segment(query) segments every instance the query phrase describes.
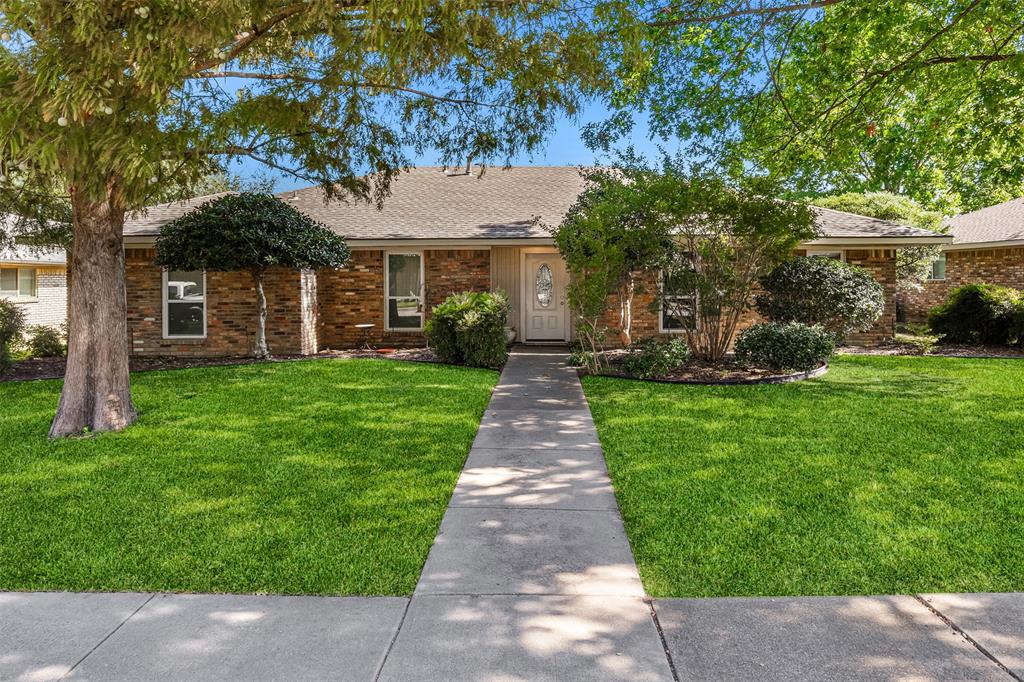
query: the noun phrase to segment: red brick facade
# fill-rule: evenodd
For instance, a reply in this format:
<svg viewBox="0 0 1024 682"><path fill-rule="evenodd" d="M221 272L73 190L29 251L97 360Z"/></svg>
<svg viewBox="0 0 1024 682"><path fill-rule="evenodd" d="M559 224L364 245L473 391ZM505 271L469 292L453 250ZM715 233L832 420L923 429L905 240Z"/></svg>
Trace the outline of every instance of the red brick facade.
<svg viewBox="0 0 1024 682"><path fill-rule="evenodd" d="M967 284L980 284L985 283L1024 289L1024 247L1012 248L946 251L946 278L942 280L928 280L920 291L902 291L897 295L904 319L910 322L922 322L926 320L928 311L946 300L951 289Z"/></svg>
<svg viewBox="0 0 1024 682"><path fill-rule="evenodd" d="M411 346L424 344L422 331L389 331L385 330L384 250L355 250L350 264L343 269L314 272L279 269L268 272L266 282L268 306L267 336L272 354L311 354L320 350L356 347L365 340L377 346ZM250 354L253 344L257 316L254 284L247 273L207 273L206 290L207 337L202 339L164 339L163 334L162 270L153 265L153 249L127 249L126 254L126 275L130 340L134 354L159 355L226 356ZM491 290L491 252L486 249L442 250L423 250L425 313L452 293L473 290ZM870 270L886 291L886 312L874 329L852 340L867 345L892 336L895 322L895 252L891 250L849 250L847 260ZM659 313L650 306L656 297L656 277L644 277L633 304L633 338L659 334ZM618 322L618 301L611 296L605 320L616 342ZM740 322L740 330L758 320L753 310ZM368 333L355 328L356 324L374 324Z"/></svg>

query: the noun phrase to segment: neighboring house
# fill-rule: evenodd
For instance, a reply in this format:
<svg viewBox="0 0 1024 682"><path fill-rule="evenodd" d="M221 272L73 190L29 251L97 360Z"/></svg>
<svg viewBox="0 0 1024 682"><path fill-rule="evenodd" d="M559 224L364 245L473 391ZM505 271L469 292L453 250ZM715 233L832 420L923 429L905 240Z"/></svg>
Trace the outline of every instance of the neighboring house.
<svg viewBox="0 0 1024 682"><path fill-rule="evenodd" d="M908 321L917 322L925 320L930 309L944 302L952 289L967 284L987 283L1024 289L1024 198L1018 198L1003 203L956 216L946 221L954 241L944 246L942 256L933 264L930 276L920 291L900 292L898 298L902 316Z"/></svg>
<svg viewBox="0 0 1024 682"><path fill-rule="evenodd" d="M424 343L422 329L431 309L451 293L469 290L502 290L508 293L512 309L509 325L515 328L520 342L564 342L572 339L572 320L565 301L566 269L549 235L533 218L557 225L585 185L575 167L519 167L508 169L489 168L483 175L447 172L437 168L418 168L397 178L382 210L362 202L325 202L320 188L282 193L281 198L346 238L354 256L346 268L315 273L281 269L268 273L268 343L277 354L310 354L322 349L354 347L366 341L379 345L400 346ZM205 197L187 202L157 205L125 225L127 299L131 342L135 354L234 355L250 353L256 324L255 288L248 273L163 272L153 265L154 241L162 225L213 198ZM823 236L802 245L799 252L840 258L867 268L882 284L886 293L886 312L873 330L857 338L868 344L893 335L895 322L895 249L905 245L945 243L950 238L881 220L825 209L816 209ZM680 333L681 322L650 308L657 282L652 278L645 295L636 297L633 336ZM610 300L608 326L617 324L616 304ZM356 327L372 323L368 331Z"/></svg>
<svg viewBox="0 0 1024 682"><path fill-rule="evenodd" d="M67 284L65 251L56 249L42 251L21 246L10 249L0 249L0 297L14 302L24 311L27 325L39 325L58 326L65 322L67 313Z"/></svg>

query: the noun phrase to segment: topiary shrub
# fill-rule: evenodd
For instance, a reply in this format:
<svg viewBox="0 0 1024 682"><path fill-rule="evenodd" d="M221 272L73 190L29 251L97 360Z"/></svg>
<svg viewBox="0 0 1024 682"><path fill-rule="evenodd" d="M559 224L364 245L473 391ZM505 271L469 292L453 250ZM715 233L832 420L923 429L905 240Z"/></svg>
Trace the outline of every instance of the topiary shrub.
<svg viewBox="0 0 1024 682"><path fill-rule="evenodd" d="M28 327L26 345L29 356L35 358L43 358L64 357L66 353L66 345L65 341L66 335L61 329L45 325L36 325Z"/></svg>
<svg viewBox="0 0 1024 682"><path fill-rule="evenodd" d="M479 367L499 368L506 362L508 353L504 331L508 316L508 300L504 293L474 292L466 292L452 295L433 308L425 327L425 333L428 343L443 361Z"/></svg>
<svg viewBox="0 0 1024 682"><path fill-rule="evenodd" d="M25 314L19 306L5 299L0 299L0 371L6 370L11 365L12 359L11 354L15 343L20 341L25 325Z"/></svg>
<svg viewBox="0 0 1024 682"><path fill-rule="evenodd" d="M852 332L868 330L881 315L884 309L884 291L872 275L862 268L833 259L818 257L795 257L782 263L760 280L762 292L755 297L756 307L759 313L770 320L781 322L799 322L808 325L819 325L832 334L838 342Z"/></svg>
<svg viewBox="0 0 1024 682"><path fill-rule="evenodd" d="M740 334L735 345L735 354L738 362L742 364L763 367L776 371L809 371L818 367L827 361L834 351L835 343L833 334L819 326L811 326L796 322L767 322L753 325Z"/></svg>
<svg viewBox="0 0 1024 682"><path fill-rule="evenodd" d="M663 339L656 337L649 337L638 341L628 347L628 351L622 363L622 368L627 374L639 378L650 378L664 375L684 364L690 358L690 351L684 340L677 338Z"/></svg>
<svg viewBox="0 0 1024 682"><path fill-rule="evenodd" d="M950 294L946 302L932 309L928 316L929 328L945 343L1007 345L1020 339L1016 321L1022 302L1022 293L1014 289L987 284L972 284L956 288Z"/></svg>

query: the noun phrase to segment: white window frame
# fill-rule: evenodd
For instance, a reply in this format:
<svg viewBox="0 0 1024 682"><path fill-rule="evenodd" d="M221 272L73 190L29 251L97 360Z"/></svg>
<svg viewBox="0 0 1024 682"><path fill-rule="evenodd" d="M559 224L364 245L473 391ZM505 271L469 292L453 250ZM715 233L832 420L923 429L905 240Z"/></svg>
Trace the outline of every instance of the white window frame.
<svg viewBox="0 0 1024 682"><path fill-rule="evenodd" d="M697 295L688 296L686 295L676 295L669 297L665 296L664 291L664 271L658 270L659 301L658 311L659 329L659 333L666 334L685 334L688 330L685 328L665 328L664 323L664 307L663 302L664 298L683 299L690 299L692 302L692 310L696 313L697 305ZM696 318L693 318L694 322L693 329L696 329Z"/></svg>
<svg viewBox="0 0 1024 682"><path fill-rule="evenodd" d="M21 302L33 302L38 301L39 277L39 271L38 267L4 266L1 268L5 270L9 269L15 270L16 276L16 285L17 289L12 291L0 291L0 298ZM26 270L31 270L34 272L33 277L34 282L35 294L23 294L21 290L22 272Z"/></svg>
<svg viewBox="0 0 1024 682"><path fill-rule="evenodd" d="M814 248L807 248L805 254L808 257L831 257L838 255L840 262L846 262L846 251L842 249Z"/></svg>
<svg viewBox="0 0 1024 682"><path fill-rule="evenodd" d="M390 332L407 332L414 333L423 331L425 322L425 256L423 250L395 250L393 251L384 251L384 279L383 283L384 297L384 330ZM417 256L419 260L420 271L419 276L420 289L418 297L420 309L419 313L420 323L418 327L398 327L392 328L390 324L389 311L390 300L415 298L407 295L390 296L390 255L403 256Z"/></svg>
<svg viewBox="0 0 1024 682"><path fill-rule="evenodd" d="M203 331L201 335L170 334L168 328L168 309L170 304L167 293L168 279L169 269L162 269L162 278L161 294L162 302L162 331L164 339L203 339L207 338L208 311L208 300L207 277L205 270L202 271L203 285Z"/></svg>
<svg viewBox="0 0 1024 682"><path fill-rule="evenodd" d="M930 270L926 281L945 281L947 272L946 268L948 264L946 254L945 252L941 252L939 256L930 264ZM935 263L942 260L943 264L943 277L940 278L934 277L935 268Z"/></svg>

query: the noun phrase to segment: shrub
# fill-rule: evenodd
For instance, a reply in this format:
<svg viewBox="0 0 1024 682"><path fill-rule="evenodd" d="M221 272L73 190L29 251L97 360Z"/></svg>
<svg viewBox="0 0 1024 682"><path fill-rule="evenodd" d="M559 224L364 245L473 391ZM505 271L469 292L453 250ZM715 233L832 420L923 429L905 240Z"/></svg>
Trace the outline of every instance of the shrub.
<svg viewBox="0 0 1024 682"><path fill-rule="evenodd" d="M795 257L784 262L760 280L762 292L755 297L758 313L771 320L781 322L798 322L808 325L820 325L839 341L851 332L866 330L872 326L884 311L884 293L880 284L863 268L832 259L819 257Z"/></svg>
<svg viewBox="0 0 1024 682"><path fill-rule="evenodd" d="M34 325L27 329L28 337L26 343L29 357L40 358L64 357L66 353L65 333L59 328L43 325Z"/></svg>
<svg viewBox="0 0 1024 682"><path fill-rule="evenodd" d="M20 340L25 326L25 316L23 311L15 304L7 300L0 299L0 371L7 369L11 363L11 354L13 345Z"/></svg>
<svg viewBox="0 0 1024 682"><path fill-rule="evenodd" d="M1006 345L1019 338L1016 319L1022 303L1022 293L1014 289L987 284L972 284L956 288L950 294L946 302L932 309L928 316L929 327L945 343Z"/></svg>
<svg viewBox="0 0 1024 682"><path fill-rule="evenodd" d="M740 334L735 346L736 359L742 364L760 366L777 371L808 371L816 368L828 360L835 348L835 342L832 334L819 326L811 326L796 322L769 322L754 324Z"/></svg>
<svg viewBox="0 0 1024 682"><path fill-rule="evenodd" d="M679 338L663 339L656 337L649 337L638 341L629 346L627 354L622 364L623 369L627 374L640 378L649 378L664 375L683 364L689 359L690 351L685 342Z"/></svg>
<svg viewBox="0 0 1024 682"><path fill-rule="evenodd" d="M443 361L473 366L497 368L503 365L508 355L505 334L508 312L508 301L504 293L472 292L451 295L434 308L424 330L429 344Z"/></svg>

